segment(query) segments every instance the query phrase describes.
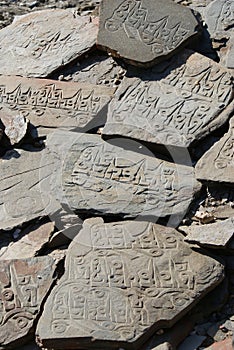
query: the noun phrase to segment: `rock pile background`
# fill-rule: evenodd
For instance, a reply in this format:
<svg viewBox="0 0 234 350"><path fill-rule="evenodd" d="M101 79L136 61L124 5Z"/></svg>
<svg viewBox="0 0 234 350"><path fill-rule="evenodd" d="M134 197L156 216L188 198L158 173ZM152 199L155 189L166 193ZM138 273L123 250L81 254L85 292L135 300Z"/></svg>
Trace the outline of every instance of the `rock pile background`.
<svg viewBox="0 0 234 350"><path fill-rule="evenodd" d="M100 341L94 349L126 349L139 338L138 348L143 350L186 349L232 349L232 337L234 329L234 218L233 68L234 6L231 0L174 0L177 4L193 10L200 27L198 36L177 52L148 68L134 67L119 54L114 53L111 48L104 52L96 47L100 1L1 1L0 9L0 155L0 349L38 350L42 347L52 349L89 349L92 343L81 339L91 335ZM131 289L127 297L113 292L112 299L114 310L122 310L125 297L129 299L140 321L132 325L129 317L122 332L116 333L97 299L108 300L108 292L103 287L102 244L112 257L109 288ZM118 278L126 273L121 270L122 249L135 259L135 264L130 268L132 260L125 262L132 271L124 281ZM158 261L161 286L149 278L150 261ZM155 284L162 294L169 288L173 298L159 297L153 288ZM177 122L178 130L169 123L162 125L166 116ZM132 276L140 264L142 269L138 282ZM170 271L176 271L173 282L167 275L168 265ZM158 104L150 99L156 93L161 98ZM80 309L89 311L89 316L78 315ZM183 125L183 115L188 118L191 125ZM144 308L149 314L139 316L139 309ZM87 296L88 307L82 309L83 301ZM66 323L70 316L73 322L70 329ZM67 317L68 294L71 315ZM154 257L148 261L144 256L145 252ZM161 119L155 124L156 109ZM49 39L50 45L43 41L43 35ZM92 300L92 288L98 296ZM93 272L87 285L89 269ZM154 226L146 226L151 221L158 223ZM144 296L149 287L152 295ZM141 290L134 294L135 288L140 285ZM113 319L123 319L116 313ZM29 14L22 19L15 16ZM198 126L198 119L206 122ZM174 233L167 231L170 225ZM173 270L170 261L176 263ZM56 313L57 320L50 319ZM165 238L161 238L166 227Z"/></svg>

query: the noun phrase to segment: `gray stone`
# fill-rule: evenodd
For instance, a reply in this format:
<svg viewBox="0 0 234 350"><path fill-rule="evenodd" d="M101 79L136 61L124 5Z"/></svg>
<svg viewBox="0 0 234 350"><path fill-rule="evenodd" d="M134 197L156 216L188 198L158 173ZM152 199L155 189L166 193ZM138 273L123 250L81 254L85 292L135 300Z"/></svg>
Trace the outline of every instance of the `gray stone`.
<svg viewBox="0 0 234 350"><path fill-rule="evenodd" d="M209 181L223 182L230 183L234 183L234 129L234 116L230 121L230 127L228 132L211 148L205 153L197 163L195 168L196 174L197 179Z"/></svg>
<svg viewBox="0 0 234 350"><path fill-rule="evenodd" d="M62 82L51 80L43 79L23 78L11 76L0 76L0 117L4 123L5 115L13 119L20 114L24 117L27 117L32 124L37 128L37 133L41 136L54 131L54 128L61 128L70 129L77 128L82 130L90 125L102 125L106 117L106 111L107 105L114 93L115 89L91 84L67 82Z"/></svg>
<svg viewBox="0 0 234 350"><path fill-rule="evenodd" d="M52 180L61 165L58 157L56 154L45 149L41 151L31 149L31 151L19 150L8 151L0 161L0 229L9 229L36 218L40 216L48 215L52 212L56 211L59 205L53 194L56 190Z"/></svg>
<svg viewBox="0 0 234 350"><path fill-rule="evenodd" d="M109 105L107 122L102 134L111 135L117 134L151 142L176 146L187 147L194 141L202 138L225 123L234 109L234 104L230 103L232 99L232 77L229 71L211 60L199 54L187 50L160 66L132 77L125 77L117 91L114 98Z"/></svg>
<svg viewBox="0 0 234 350"><path fill-rule="evenodd" d="M233 33L230 38L228 44L228 51L227 55L226 66L231 69L234 69L234 33Z"/></svg>
<svg viewBox="0 0 234 350"><path fill-rule="evenodd" d="M41 308L41 305L48 293L54 280L54 274L56 266L53 259L49 257L39 257L22 260L1 261L0 264L0 344L1 349L7 347L13 343L15 347L17 344L22 345L25 338L33 331L33 327Z"/></svg>
<svg viewBox="0 0 234 350"><path fill-rule="evenodd" d="M178 221L184 216L195 194L200 188L200 184L194 180L194 171L192 167L178 164L170 163L166 161L130 151L125 150L118 145L124 146L125 140L121 139L115 145L106 142L96 135L81 134L77 133L76 138L65 159L62 177L64 199L72 211L84 212L107 215L111 214L123 217L151 216L155 219L159 217L164 217L170 215ZM69 138L69 134L61 131L59 135ZM58 132L58 139L60 139Z"/></svg>
<svg viewBox="0 0 234 350"><path fill-rule="evenodd" d="M205 21L208 27L208 30L212 38L219 39L224 37L225 38L230 36L228 35L232 32L227 30L232 27L234 22L234 4L233 0L215 0L210 3L205 9L204 13L205 19Z"/></svg>
<svg viewBox="0 0 234 350"><path fill-rule="evenodd" d="M198 23L191 10L183 6L176 4L170 0L103 0L100 6L100 22L97 42L100 47L111 51L115 55L130 60L131 64L135 64L147 66L164 59L190 40L198 33Z"/></svg>
<svg viewBox="0 0 234 350"><path fill-rule="evenodd" d="M210 224L203 225L181 226L180 229L187 234L185 241L215 248L225 248L231 239L234 235L234 217L229 219Z"/></svg>
<svg viewBox="0 0 234 350"><path fill-rule="evenodd" d="M20 112L13 115L11 110L7 108L5 108L1 110L0 114L0 118L5 128L4 130L5 134L9 139L11 144L13 145L18 143L22 140L25 135L27 131L28 123L28 121Z"/></svg>
<svg viewBox="0 0 234 350"><path fill-rule="evenodd" d="M42 316L39 321L36 333L43 347L63 349L91 348L100 347L104 349L133 349L140 348L144 341L163 326L170 327L190 309L194 304L223 279L223 266L213 259L190 249L188 245L183 242L183 236L174 229L146 222L129 221L104 224L101 218L85 220L83 228L70 245L65 263L65 273L56 287L52 291L46 302Z"/></svg>
<svg viewBox="0 0 234 350"><path fill-rule="evenodd" d="M32 257L36 256L41 249L48 243L52 234L54 230L54 222L47 222L47 223L31 225L21 232L19 239L15 242L10 243L7 248L2 251L0 250L0 260L23 259Z"/></svg>
<svg viewBox="0 0 234 350"><path fill-rule="evenodd" d="M46 10L34 12L20 17L16 17L15 21L9 26L0 30L0 74L11 75L18 75L30 77L46 77L61 66L67 64L90 50L95 44L98 28L98 23L97 19L87 16L74 16L71 10Z"/></svg>

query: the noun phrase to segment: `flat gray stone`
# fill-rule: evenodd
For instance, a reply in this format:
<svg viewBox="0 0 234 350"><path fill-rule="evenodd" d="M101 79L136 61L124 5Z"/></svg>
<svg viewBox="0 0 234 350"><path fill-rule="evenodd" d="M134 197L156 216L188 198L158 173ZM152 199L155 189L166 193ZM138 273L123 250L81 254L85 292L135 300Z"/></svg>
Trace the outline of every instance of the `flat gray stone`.
<svg viewBox="0 0 234 350"><path fill-rule="evenodd" d="M108 108L107 122L102 134L111 135L121 135L159 144L187 147L194 141L202 138L226 122L234 109L234 105L231 101L233 92L232 77L229 71L211 60L197 53L187 50L169 61L154 69L139 74L124 78Z"/></svg>
<svg viewBox="0 0 234 350"><path fill-rule="evenodd" d="M215 0L210 3L205 9L204 14L204 18L206 23L208 27L208 30L212 38L219 39L225 37L223 38L229 37L230 33L232 32L227 30L232 27L234 22L234 4L233 0Z"/></svg>
<svg viewBox="0 0 234 350"><path fill-rule="evenodd" d="M198 32L198 22L190 9L177 4L170 0L103 0L100 6L100 20L97 44L102 48L109 50L115 55L120 56L131 61L132 64L151 65L165 58L193 38Z"/></svg>
<svg viewBox="0 0 234 350"><path fill-rule="evenodd" d="M0 260L24 259L36 256L41 249L48 243L51 237L54 230L54 222L48 222L47 223L30 225L29 227L21 232L19 238L16 242L12 242L5 248L7 249L0 250Z"/></svg>
<svg viewBox="0 0 234 350"><path fill-rule="evenodd" d="M46 77L61 66L65 65L89 51L95 45L98 29L98 20L89 16L74 16L71 10L63 10L57 9L55 10L44 10L17 17L11 25L4 28L0 31L0 74L11 75L18 75L30 77Z"/></svg>
<svg viewBox="0 0 234 350"><path fill-rule="evenodd" d="M0 347L5 349L14 342L14 349L16 345L23 345L23 341L27 341L27 337L33 330L34 323L38 316L42 303L47 295L54 280L54 276L56 266L52 258L44 256L35 258L20 260L10 260L0 261L0 291L1 295L0 312Z"/></svg>
<svg viewBox="0 0 234 350"><path fill-rule="evenodd" d="M37 129L38 136L43 136L48 133L54 132L54 128L72 129L77 128L82 130L89 125L102 125L106 117L106 111L107 105L114 93L115 89L113 88L84 83L65 82L43 79L23 78L11 76L0 76L0 118L3 118L3 123L6 118L14 120L19 114L29 120Z"/></svg>
<svg viewBox="0 0 234 350"><path fill-rule="evenodd" d="M200 245L216 248L225 248L231 239L234 235L234 217L229 219L225 220L214 223L203 225L181 226L180 229L187 234L185 241L192 243L196 243Z"/></svg>
<svg viewBox="0 0 234 350"><path fill-rule="evenodd" d="M92 348L113 349L132 349L141 348L142 344L157 330L162 327L170 327L190 309L194 304L223 279L223 267L220 263L209 257L191 250L187 244L183 242L183 236L174 229L146 222L133 221L110 223L105 224L101 218L96 218L84 221L83 228L70 245L65 263L65 273L56 287L52 291L46 302L42 316L39 321L36 333L43 347L62 349Z"/></svg>
<svg viewBox="0 0 234 350"><path fill-rule="evenodd" d="M67 154L64 164L62 178L64 200L71 210L83 211L95 214L110 215L108 214L118 215L122 217L153 216L154 218L163 217L170 215L177 218L184 216L192 200L194 195L200 188L200 184L194 180L194 172L193 167L171 163L166 161L123 149L119 145L124 146L125 140L121 139L115 145L105 142L97 135L81 134L77 133L76 139ZM61 131L60 134L66 137L66 133Z"/></svg>
<svg viewBox="0 0 234 350"><path fill-rule="evenodd" d="M234 183L234 147L233 149L234 141L234 116L230 121L230 128L228 132L203 155L197 163L195 168L196 172L196 177L201 180L223 182Z"/></svg>

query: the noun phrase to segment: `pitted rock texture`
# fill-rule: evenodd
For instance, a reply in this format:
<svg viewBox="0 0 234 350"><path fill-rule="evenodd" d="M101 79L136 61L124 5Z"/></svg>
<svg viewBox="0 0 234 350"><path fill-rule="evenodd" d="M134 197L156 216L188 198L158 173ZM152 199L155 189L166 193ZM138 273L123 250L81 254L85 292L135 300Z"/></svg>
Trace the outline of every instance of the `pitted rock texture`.
<svg viewBox="0 0 234 350"><path fill-rule="evenodd" d="M195 194L200 188L199 183L194 180L194 171L192 167L168 162L160 159L125 150L117 145L113 145L102 140L99 136L95 135L81 134L77 133L76 139L68 152L64 163L62 180L65 200L72 210L79 212L88 212L94 214L102 213L104 215L112 214L127 217L145 216L162 217L169 215L179 218L185 214ZM122 146L125 140L121 139L118 145Z"/></svg>
<svg viewBox="0 0 234 350"><path fill-rule="evenodd" d="M200 180L212 181L221 182L234 183L234 117L232 117L230 121L230 128L228 132L203 155L196 165L195 169L196 171L196 177Z"/></svg>
<svg viewBox="0 0 234 350"><path fill-rule="evenodd" d="M99 218L85 220L82 230L70 246L65 264L65 273L58 285L52 291L45 305L44 311L37 327L37 334L44 347L60 349L92 348L115 349L123 348L128 349L136 349L160 327L167 327L172 325L189 310L191 306L222 280L223 276L223 265L211 258L191 250L187 244L183 242L183 236L174 229L146 222L121 222L104 224L103 220Z"/></svg>
<svg viewBox="0 0 234 350"><path fill-rule="evenodd" d="M46 77L58 68L74 60L87 52L95 45L98 29L98 20L89 16L74 16L71 10L44 10L22 16L15 19L13 23L0 31L0 74L11 75L19 75L29 77Z"/></svg>
<svg viewBox="0 0 234 350"><path fill-rule="evenodd" d="M25 337L33 330L33 326L38 315L43 301L47 295L51 287L54 280L53 274L54 274L56 266L53 259L49 257L38 257L24 260L10 260L0 261L0 347L4 349L12 343L22 345L24 337Z"/></svg>
<svg viewBox="0 0 234 350"><path fill-rule="evenodd" d="M195 17L189 8L176 4L170 0L103 0L100 6L100 23L97 44L102 48L108 49L114 54L130 60L132 64L151 65L173 53L183 44L194 37L198 32L198 23Z"/></svg>
<svg viewBox="0 0 234 350"><path fill-rule="evenodd" d="M42 136L48 133L54 132L54 128L74 129L76 128L83 131L85 127L87 128L102 125L106 118L106 113L107 105L114 93L115 89L102 86L98 86L93 84L66 82L61 82L53 80L43 79L23 78L11 76L0 76L0 119L6 120L6 115L13 120L19 114L29 120L31 124L37 128L37 135Z"/></svg>
<svg viewBox="0 0 234 350"><path fill-rule="evenodd" d="M124 78L108 108L108 117L102 134L111 135L116 134L155 143L167 145L186 147L190 146L192 142L200 139L226 122L233 111L234 107L231 103L233 95L232 75L229 71L211 60L199 54L187 50L160 66L136 75L134 71Z"/></svg>

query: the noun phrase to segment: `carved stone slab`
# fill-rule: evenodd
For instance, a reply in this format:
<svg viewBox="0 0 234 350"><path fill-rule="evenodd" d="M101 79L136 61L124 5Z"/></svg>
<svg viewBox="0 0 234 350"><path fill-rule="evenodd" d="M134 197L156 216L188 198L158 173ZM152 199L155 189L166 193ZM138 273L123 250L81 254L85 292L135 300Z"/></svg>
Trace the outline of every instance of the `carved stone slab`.
<svg viewBox="0 0 234 350"><path fill-rule="evenodd" d="M22 260L11 260L0 261L0 347L4 348L13 342L19 341L22 346L23 338L30 333L40 310L41 305L43 301L50 289L54 279L53 276L56 267L52 258L44 256L46 257L41 257Z"/></svg>
<svg viewBox="0 0 234 350"><path fill-rule="evenodd" d="M187 244L183 242L183 236L174 229L146 222L130 221L104 224L101 218L85 220L83 228L70 246L65 264L65 274L53 290L46 302L43 314L39 321L37 333L41 342L44 347L60 349L94 348L98 347L108 349L136 349L160 327L170 327L191 308L193 304L219 283L223 277L223 268L221 264L211 258L191 250Z"/></svg>
<svg viewBox="0 0 234 350"><path fill-rule="evenodd" d="M16 20L10 25L0 31L0 74L13 75L19 75L31 77L45 77L57 69L84 54L94 46L96 40L98 28L97 19L93 19L89 16L74 16L71 10L46 10L34 12L20 17L16 17Z"/></svg>
<svg viewBox="0 0 234 350"><path fill-rule="evenodd" d="M163 217L169 215L184 215L194 195L200 188L200 184L194 180L194 172L192 167L172 163L152 157L139 154L131 151L127 151L122 148L103 141L99 136L95 135L81 134L77 133L77 137L69 151L64 162L63 177L63 183L64 195L67 203L72 210L93 212L95 214L102 213L103 215L114 214L124 217L135 217L139 215L144 216ZM119 143L123 145L123 139Z"/></svg>
<svg viewBox="0 0 234 350"><path fill-rule="evenodd" d="M214 181L221 182L234 183L234 116L230 121L230 127L229 132L225 134L221 140L214 144L214 146L206 152L198 162L195 167L196 173L196 177L201 180Z"/></svg>
<svg viewBox="0 0 234 350"><path fill-rule="evenodd" d="M199 54L186 50L183 54L179 54L168 62L162 65L160 71L155 69L132 77L125 77L109 106L108 113L107 123L104 128L103 133L108 135L117 134L143 140L162 144L187 147L195 140L202 138L211 131L222 125L228 118L234 108L233 104L225 110L232 98L232 78L229 71L211 60Z"/></svg>
<svg viewBox="0 0 234 350"><path fill-rule="evenodd" d="M115 90L115 89L91 84L67 82L62 82L51 80L43 79L23 78L11 76L0 76L0 118L6 116L14 118L19 114L29 119L32 124L38 128L38 134L42 133L54 131L53 129L58 127L70 129L75 128L83 128L90 123L96 117L95 121L102 123L102 119L106 116L105 107L110 100Z"/></svg>
<svg viewBox="0 0 234 350"><path fill-rule="evenodd" d="M164 58L175 51L179 47L197 34L198 23L195 17L189 8L176 4L170 0L103 0L100 9L100 22L97 42L100 47L106 48L116 55L128 59L134 64L150 65Z"/></svg>
<svg viewBox="0 0 234 350"><path fill-rule="evenodd" d="M181 226L180 229L187 234L185 241L192 243L198 243L196 244L217 248L221 247L222 248L226 247L226 246L230 240L234 235L234 218L229 219L210 224L202 225L195 225L187 227L188 226Z"/></svg>

